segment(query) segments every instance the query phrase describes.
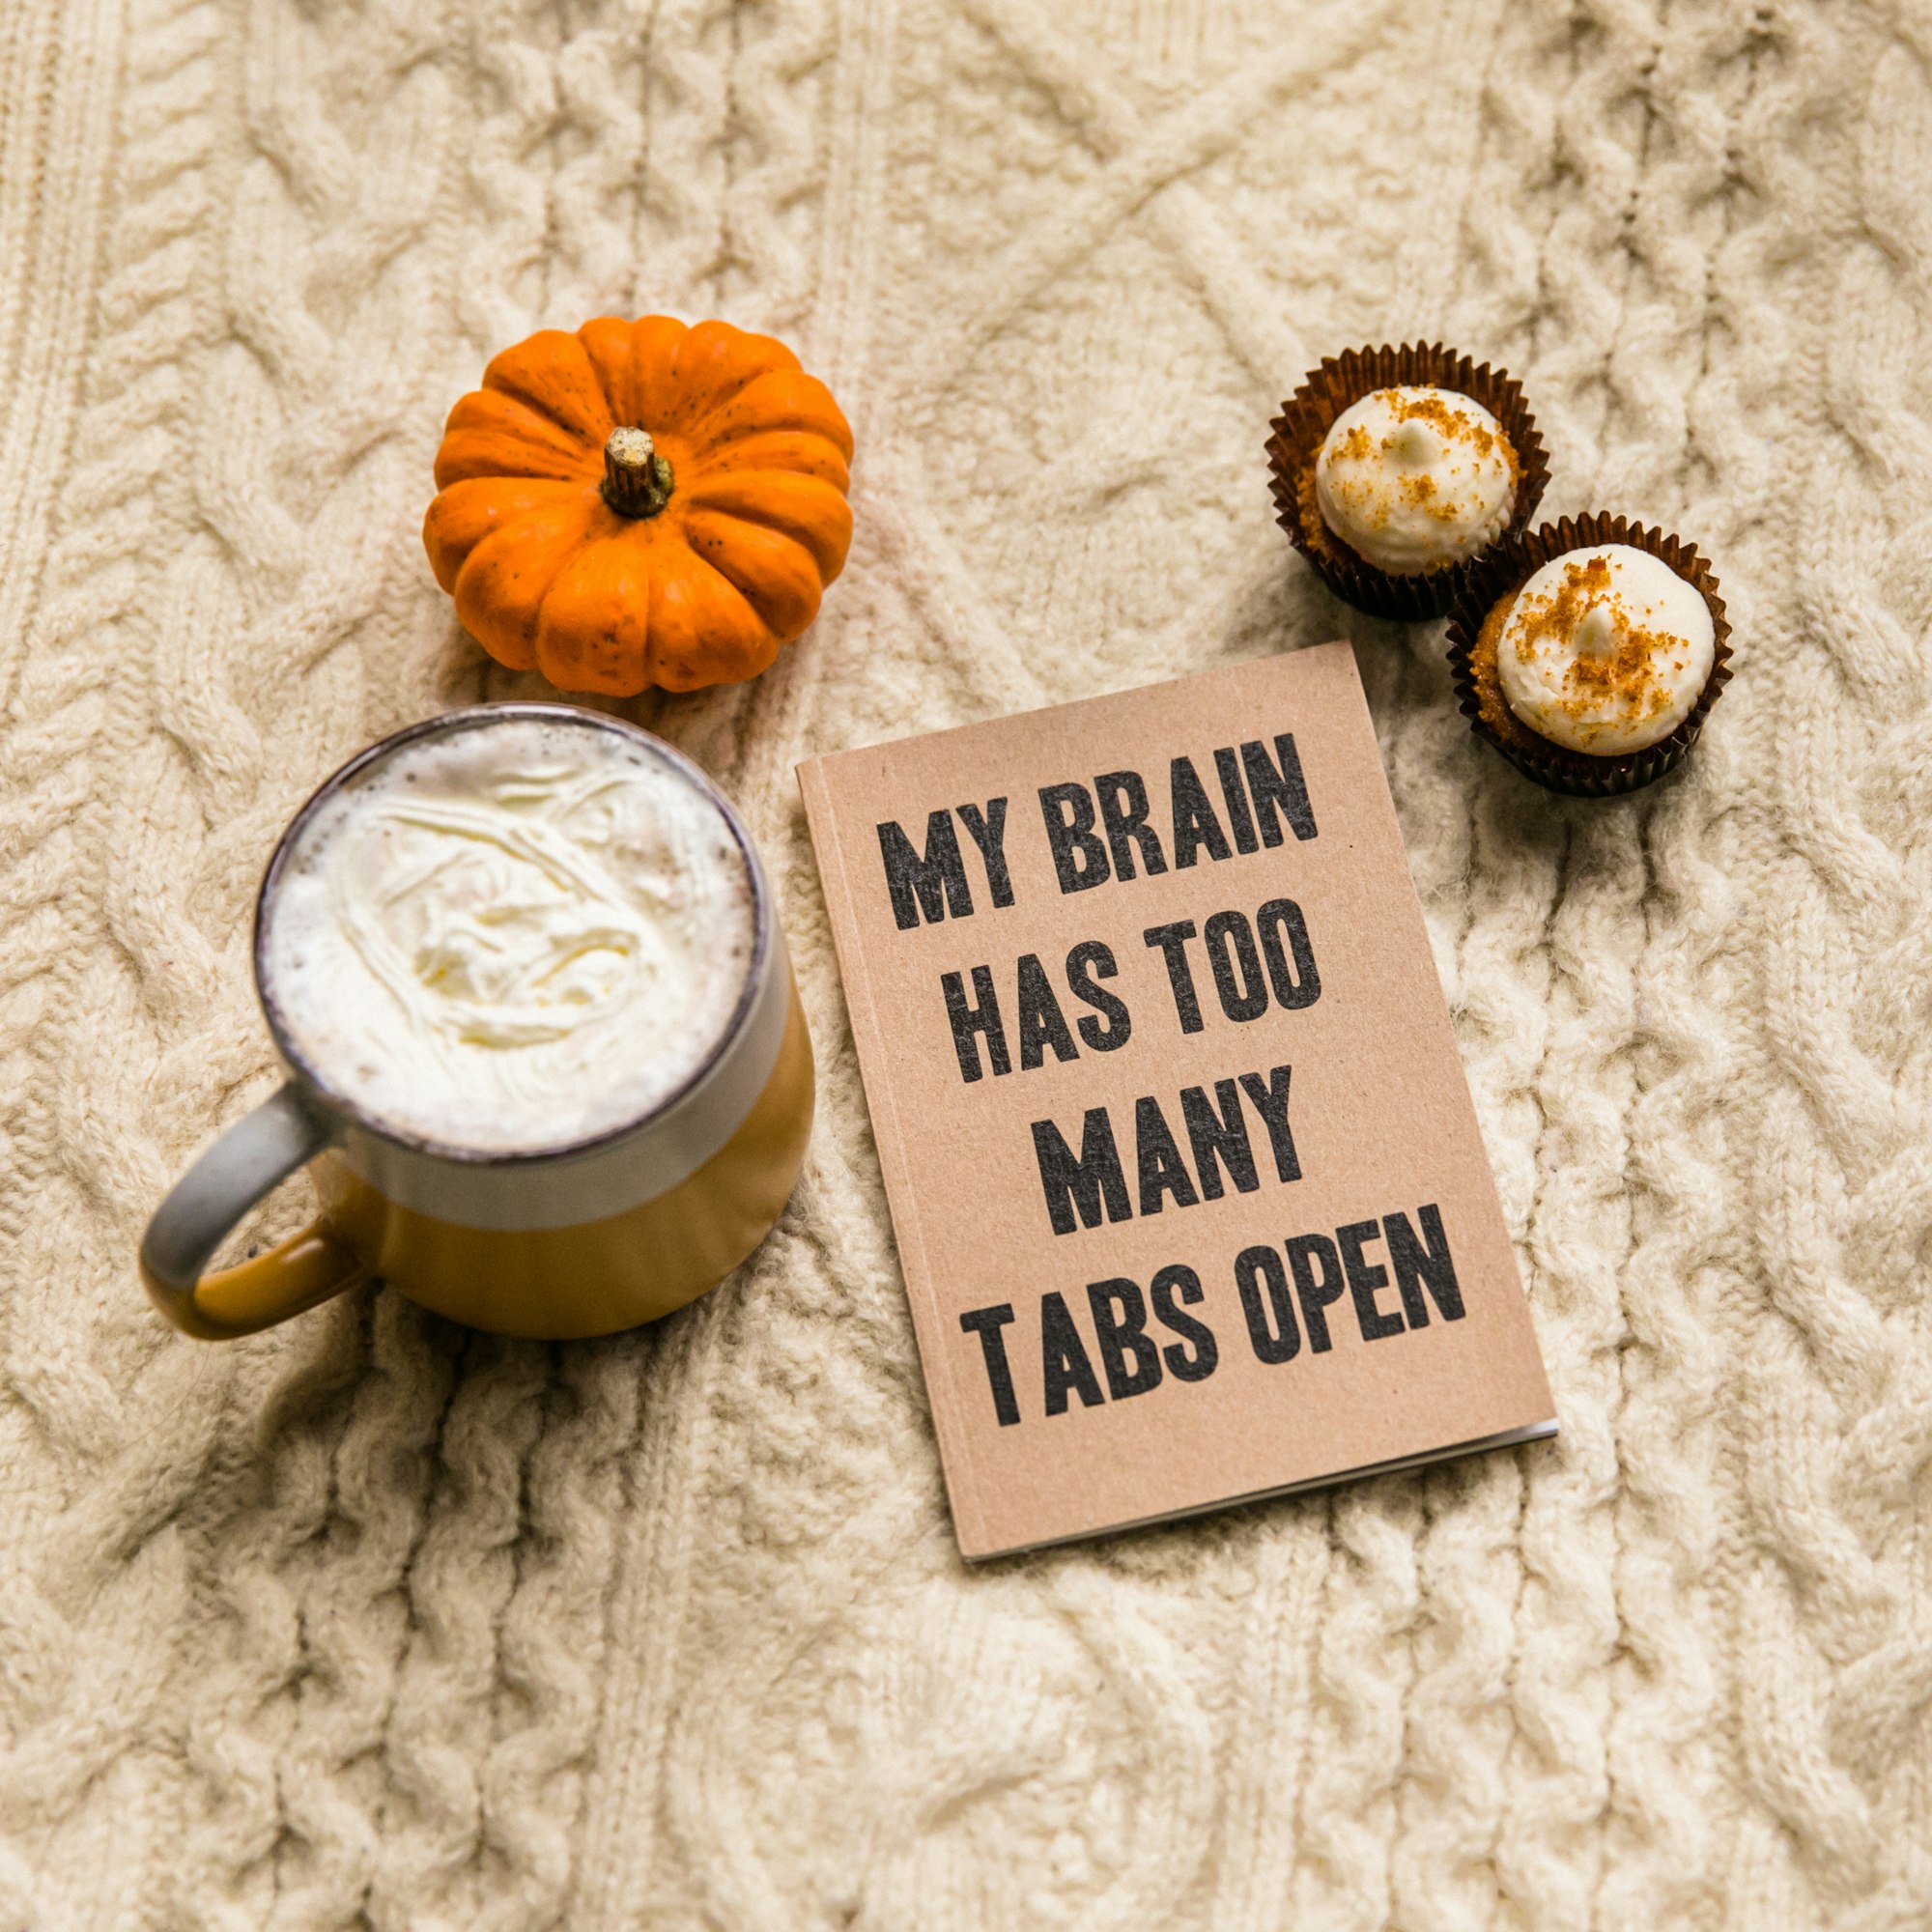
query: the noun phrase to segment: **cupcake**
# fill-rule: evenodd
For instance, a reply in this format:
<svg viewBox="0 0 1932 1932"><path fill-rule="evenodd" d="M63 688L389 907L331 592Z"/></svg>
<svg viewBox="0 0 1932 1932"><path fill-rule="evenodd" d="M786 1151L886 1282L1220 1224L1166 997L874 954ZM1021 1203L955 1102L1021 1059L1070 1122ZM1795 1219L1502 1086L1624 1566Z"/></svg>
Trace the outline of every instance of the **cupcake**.
<svg viewBox="0 0 1932 1932"><path fill-rule="evenodd" d="M1601 513L1548 526L1493 554L1473 574L1452 611L1447 633L1457 693L1473 729L1528 777L1553 791L1589 796L1620 795L1651 783L1682 760L1729 674L1729 627L1716 580L1694 548L1660 531Z"/></svg>
<svg viewBox="0 0 1932 1932"><path fill-rule="evenodd" d="M1321 363L1284 407L1267 446L1278 518L1292 541L1340 598L1374 614L1415 620L1439 616L1454 603L1471 569L1504 538L1525 528L1548 481L1544 450L1519 386L1507 376L1435 344L1350 351Z"/></svg>

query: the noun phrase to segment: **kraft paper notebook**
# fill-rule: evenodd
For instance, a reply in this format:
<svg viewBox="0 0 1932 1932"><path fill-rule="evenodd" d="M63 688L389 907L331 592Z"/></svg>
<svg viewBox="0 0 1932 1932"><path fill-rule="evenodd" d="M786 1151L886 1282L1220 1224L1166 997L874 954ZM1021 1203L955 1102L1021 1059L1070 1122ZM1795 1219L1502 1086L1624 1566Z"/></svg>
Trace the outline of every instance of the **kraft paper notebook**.
<svg viewBox="0 0 1932 1932"><path fill-rule="evenodd" d="M1350 647L1333 644L1170 683L818 759L800 767L961 1550L978 1558L1554 1433L1552 1403L1409 874Z"/></svg>

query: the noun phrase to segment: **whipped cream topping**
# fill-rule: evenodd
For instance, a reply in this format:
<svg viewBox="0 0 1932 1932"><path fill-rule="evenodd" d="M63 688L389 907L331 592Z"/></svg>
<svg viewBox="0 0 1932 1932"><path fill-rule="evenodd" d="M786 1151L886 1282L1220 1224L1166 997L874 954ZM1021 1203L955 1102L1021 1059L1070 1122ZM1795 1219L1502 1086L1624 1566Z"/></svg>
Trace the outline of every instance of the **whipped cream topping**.
<svg viewBox="0 0 1932 1932"><path fill-rule="evenodd" d="M1463 561L1495 541L1508 524L1515 502L1516 469L1513 454L1495 417L1474 398L1427 385L1374 390L1342 412L1331 426L1318 454L1315 470L1317 504L1329 529L1367 562L1390 575L1414 575Z"/></svg>
<svg viewBox="0 0 1932 1932"><path fill-rule="evenodd" d="M720 809L677 769L619 735L591 724L510 716L403 745L324 803L303 828L267 913L264 954L268 990L296 1048L327 1085L384 1125L407 1135L488 1152L554 1149L618 1128L645 1115L686 1084L728 1029L745 985L756 941L753 892L743 852Z"/></svg>
<svg viewBox="0 0 1932 1932"><path fill-rule="evenodd" d="M1497 643L1497 680L1512 713L1536 733L1574 752L1609 756L1640 750L1663 740L1690 715L1715 664L1715 626L1703 596L1660 558L1633 547L1614 544L1559 554L1528 579L1511 610Z"/></svg>

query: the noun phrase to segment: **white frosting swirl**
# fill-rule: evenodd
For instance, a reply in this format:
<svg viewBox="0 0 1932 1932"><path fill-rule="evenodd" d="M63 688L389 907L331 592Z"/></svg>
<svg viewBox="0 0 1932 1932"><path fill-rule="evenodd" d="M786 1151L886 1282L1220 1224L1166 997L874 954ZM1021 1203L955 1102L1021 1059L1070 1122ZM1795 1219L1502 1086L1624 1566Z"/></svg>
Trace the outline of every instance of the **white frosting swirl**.
<svg viewBox="0 0 1932 1932"><path fill-rule="evenodd" d="M1329 529L1367 562L1390 575L1414 575L1463 561L1495 541L1507 525L1515 503L1516 469L1497 418L1474 399L1457 392L1429 386L1399 386L1372 391L1341 413L1323 440L1315 467L1317 504Z"/></svg>
<svg viewBox="0 0 1932 1932"><path fill-rule="evenodd" d="M1700 593L1660 558L1633 547L1614 544L1559 554L1531 576L1516 599L1497 643L1497 680L1511 711L1534 732L1574 752L1607 756L1642 750L1666 738L1689 716L1710 676L1715 663L1715 628L1710 609Z"/></svg>
<svg viewBox="0 0 1932 1932"><path fill-rule="evenodd" d="M696 1072L735 1013L753 952L755 913L745 859L724 814L687 778L648 751L590 723L508 717L402 746L326 803L304 827L268 914L265 954L269 991L297 1049L327 1084L382 1123L408 1135L487 1151L554 1149L611 1130L649 1112Z"/></svg>

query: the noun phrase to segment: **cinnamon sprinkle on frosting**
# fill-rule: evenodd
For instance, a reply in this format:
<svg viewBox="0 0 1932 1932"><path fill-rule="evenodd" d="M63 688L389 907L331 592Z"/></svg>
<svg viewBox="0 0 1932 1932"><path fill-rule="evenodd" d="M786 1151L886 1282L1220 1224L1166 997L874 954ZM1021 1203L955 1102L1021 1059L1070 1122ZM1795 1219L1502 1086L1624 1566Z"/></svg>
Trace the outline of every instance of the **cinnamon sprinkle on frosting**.
<svg viewBox="0 0 1932 1932"><path fill-rule="evenodd" d="M1532 576L1516 600L1497 650L1497 674L1510 708L1532 730L1574 751L1607 755L1639 750L1667 736L1689 713L1712 669L1715 639L1709 609L1699 594L1658 558L1626 546L1610 545L1595 552L1560 554Z"/></svg>
<svg viewBox="0 0 1932 1932"><path fill-rule="evenodd" d="M1373 566L1393 575L1414 575L1462 562L1492 543L1509 522L1520 467L1495 418L1473 398L1435 388L1397 386L1371 391L1346 410L1330 427L1314 465L1317 502L1325 527Z"/></svg>

